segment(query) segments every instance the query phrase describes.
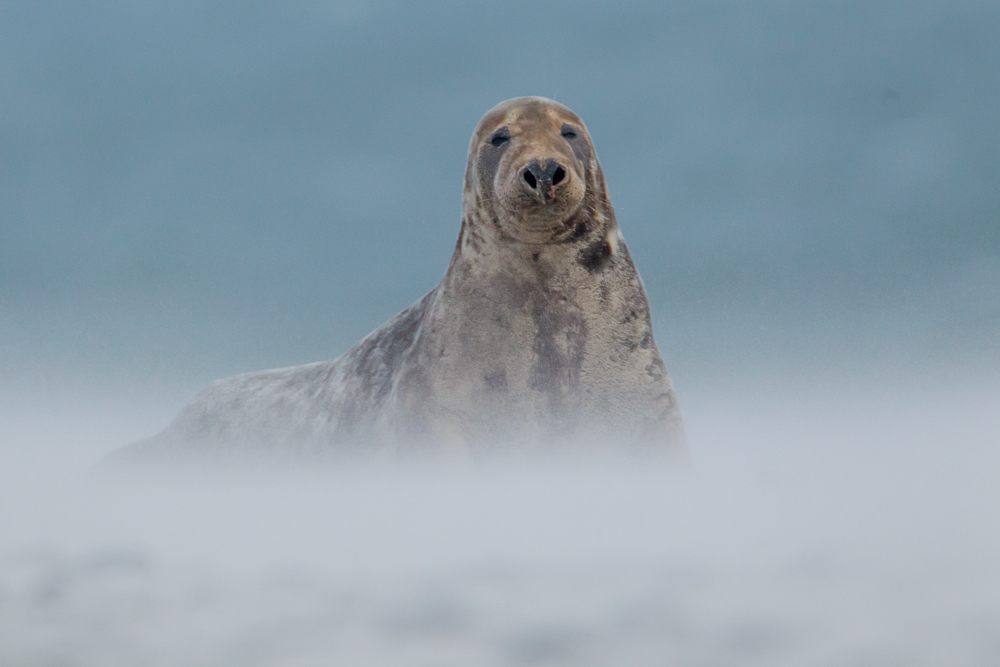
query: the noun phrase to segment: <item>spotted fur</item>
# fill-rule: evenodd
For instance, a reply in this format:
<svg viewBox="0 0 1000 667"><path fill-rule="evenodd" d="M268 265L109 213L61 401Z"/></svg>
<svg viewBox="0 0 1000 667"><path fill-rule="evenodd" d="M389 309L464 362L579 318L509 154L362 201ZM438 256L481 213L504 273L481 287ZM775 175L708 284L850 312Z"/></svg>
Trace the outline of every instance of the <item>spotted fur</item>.
<svg viewBox="0 0 1000 667"><path fill-rule="evenodd" d="M415 451L459 451L471 454L493 448L527 447L640 446L661 451L683 452L683 429L673 389L653 339L649 307L642 283L618 229L601 168L585 124L567 108L544 98L517 98L500 104L482 118L471 140L464 184L462 226L450 266L438 287L335 360L217 380L194 398L162 434L123 451L121 459L168 453L223 453L249 459L311 453L400 454ZM530 164L545 182L523 174Z"/></svg>

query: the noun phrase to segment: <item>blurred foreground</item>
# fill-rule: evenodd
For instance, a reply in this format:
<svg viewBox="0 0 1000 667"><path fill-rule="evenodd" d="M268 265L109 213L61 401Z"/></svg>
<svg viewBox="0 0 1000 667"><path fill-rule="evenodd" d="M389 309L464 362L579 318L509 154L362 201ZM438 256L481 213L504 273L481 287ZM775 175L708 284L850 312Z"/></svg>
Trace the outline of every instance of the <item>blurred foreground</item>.
<svg viewBox="0 0 1000 667"><path fill-rule="evenodd" d="M155 431L170 417L170 406L140 392L5 397L1 415L4 441L0 504L0 665L661 665L996 665L1000 660L1000 492L995 482L1000 463L1000 386L994 378L937 381L743 388L682 394L694 462L684 469L664 469L615 461L533 461L478 468L416 466L399 469L347 468L261 474L211 472L110 477L88 473L90 464L114 446Z"/></svg>

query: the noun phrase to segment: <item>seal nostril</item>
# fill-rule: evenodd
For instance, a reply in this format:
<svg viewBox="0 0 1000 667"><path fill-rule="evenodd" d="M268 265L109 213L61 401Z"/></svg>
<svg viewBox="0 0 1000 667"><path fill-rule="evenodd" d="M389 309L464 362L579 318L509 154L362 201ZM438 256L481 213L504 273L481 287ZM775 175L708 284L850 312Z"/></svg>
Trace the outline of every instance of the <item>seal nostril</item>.
<svg viewBox="0 0 1000 667"><path fill-rule="evenodd" d="M524 180L528 183L529 187L533 189L537 188L537 181L534 175L528 170L526 170L523 175Z"/></svg>
<svg viewBox="0 0 1000 667"><path fill-rule="evenodd" d="M565 177L565 172L562 167L558 167L555 171L552 178L552 185L558 185Z"/></svg>

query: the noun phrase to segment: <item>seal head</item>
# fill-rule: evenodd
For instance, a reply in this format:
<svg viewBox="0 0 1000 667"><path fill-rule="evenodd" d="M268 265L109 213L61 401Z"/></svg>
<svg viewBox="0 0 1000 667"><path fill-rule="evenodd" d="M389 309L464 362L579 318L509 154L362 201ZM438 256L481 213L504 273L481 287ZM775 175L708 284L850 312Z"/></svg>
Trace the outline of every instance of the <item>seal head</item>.
<svg viewBox="0 0 1000 667"><path fill-rule="evenodd" d="M588 172L593 174L589 136L583 123L576 115L561 105L532 98L520 98L500 104L483 118L473 136L466 178L466 205L485 209L505 236L524 243L543 243L560 242L572 234L574 217L584 203L588 188Z"/></svg>
<svg viewBox="0 0 1000 667"><path fill-rule="evenodd" d="M480 122L471 140L465 179L463 206L465 226L470 227L480 222L493 225L504 240L532 244L559 243L581 236L597 204L607 198L606 187L586 126L578 116L563 105L544 98L526 97L505 101L487 113Z"/></svg>

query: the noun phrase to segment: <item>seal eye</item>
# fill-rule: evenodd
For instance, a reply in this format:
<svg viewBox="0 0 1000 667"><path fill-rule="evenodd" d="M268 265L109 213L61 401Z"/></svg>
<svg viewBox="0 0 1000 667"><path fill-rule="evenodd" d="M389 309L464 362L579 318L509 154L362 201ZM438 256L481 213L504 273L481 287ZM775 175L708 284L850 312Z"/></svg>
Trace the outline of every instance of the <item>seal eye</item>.
<svg viewBox="0 0 1000 667"><path fill-rule="evenodd" d="M490 140L491 146L498 147L508 142L510 138L509 132L506 128L502 128L496 131L492 136Z"/></svg>
<svg viewBox="0 0 1000 667"><path fill-rule="evenodd" d="M568 140L576 139L577 133L573 127L568 125L564 125L561 130L561 135Z"/></svg>

